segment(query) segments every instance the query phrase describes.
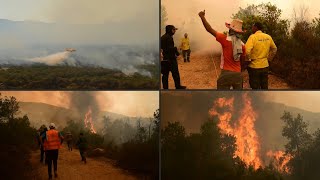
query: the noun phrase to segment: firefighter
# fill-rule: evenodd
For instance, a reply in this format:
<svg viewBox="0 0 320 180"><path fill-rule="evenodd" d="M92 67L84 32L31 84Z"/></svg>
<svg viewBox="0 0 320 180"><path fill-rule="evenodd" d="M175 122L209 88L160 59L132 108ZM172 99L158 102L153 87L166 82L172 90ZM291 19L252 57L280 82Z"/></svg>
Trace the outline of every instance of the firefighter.
<svg viewBox="0 0 320 180"><path fill-rule="evenodd" d="M184 36L185 37L181 39L181 41L180 50L182 51L183 59L184 57L184 62L190 62L190 56L191 52L190 45L190 41L187 33L185 33Z"/></svg>
<svg viewBox="0 0 320 180"><path fill-rule="evenodd" d="M73 141L73 137L70 131L66 133L65 138L67 142L69 152L70 151L72 151Z"/></svg>
<svg viewBox="0 0 320 180"><path fill-rule="evenodd" d="M42 139L39 139L40 143L41 157L40 162L43 162L44 159L46 164L47 164L47 156L45 152L44 141L43 137L46 132L48 131L47 127L43 126L41 127L43 128L42 131L40 133L40 137L38 137Z"/></svg>
<svg viewBox="0 0 320 180"><path fill-rule="evenodd" d="M252 27L253 34L250 36L245 45L246 49L247 58L251 61L248 68L250 88L255 89L268 89L268 79L269 65L269 61L273 60L274 57L277 51L277 47L274 42L271 36L262 32L263 26L260 22L256 22Z"/></svg>
<svg viewBox="0 0 320 180"><path fill-rule="evenodd" d="M84 161L84 163L88 162L86 160L86 153L88 146L88 144L86 138L85 138L83 133L81 131L79 138L79 139L76 144L78 146L80 153L82 161Z"/></svg>
<svg viewBox="0 0 320 180"><path fill-rule="evenodd" d="M54 128L56 127L54 123L51 123L49 127L50 129L44 133L42 138L44 139L44 148L46 152L48 163L48 171L49 179L52 179L52 162L54 166L54 175L56 179L58 177L57 170L57 162L58 158L59 150L63 141L63 137L60 132L59 132Z"/></svg>

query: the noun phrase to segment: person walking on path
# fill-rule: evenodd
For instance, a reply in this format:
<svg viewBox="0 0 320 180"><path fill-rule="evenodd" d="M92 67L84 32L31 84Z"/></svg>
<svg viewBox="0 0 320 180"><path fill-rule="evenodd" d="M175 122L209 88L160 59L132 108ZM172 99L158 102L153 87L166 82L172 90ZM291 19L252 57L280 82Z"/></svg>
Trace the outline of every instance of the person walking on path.
<svg viewBox="0 0 320 180"><path fill-rule="evenodd" d="M68 149L70 151L72 151L73 143L73 137L71 132L69 132L71 131L67 132L65 136L65 140L67 141Z"/></svg>
<svg viewBox="0 0 320 180"><path fill-rule="evenodd" d="M43 162L44 159L45 163L46 164L48 163L47 158L46 152L45 149L43 142L44 142L44 138L42 137L44 137L46 132L48 131L47 127L43 126L42 129L42 131L40 133L40 139L41 137L40 141L40 145L41 157L40 162Z"/></svg>
<svg viewBox="0 0 320 180"><path fill-rule="evenodd" d="M54 167L54 175L56 179L58 177L57 170L57 162L58 158L59 150L63 141L63 137L60 132L58 132L55 128L55 124L53 123L51 123L49 127L50 129L45 133L43 135L42 139L44 139L43 145L44 143L44 148L46 152L48 163L48 171L49 179L52 179L52 163Z"/></svg>
<svg viewBox="0 0 320 180"><path fill-rule="evenodd" d="M83 133L80 133L79 139L76 144L78 146L80 153L80 155L83 162L84 160L84 163L87 163L86 158L86 153L88 146L87 139L85 138Z"/></svg>

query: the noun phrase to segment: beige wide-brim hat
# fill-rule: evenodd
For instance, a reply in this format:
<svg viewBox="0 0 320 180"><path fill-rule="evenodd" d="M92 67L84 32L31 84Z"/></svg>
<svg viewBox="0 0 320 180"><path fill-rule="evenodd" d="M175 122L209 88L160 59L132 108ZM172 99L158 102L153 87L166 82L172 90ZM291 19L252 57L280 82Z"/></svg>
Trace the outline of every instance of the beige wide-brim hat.
<svg viewBox="0 0 320 180"><path fill-rule="evenodd" d="M243 21L238 19L234 19L231 23L225 23L226 27L235 31L235 32L242 33L247 32L243 30L242 31L242 27Z"/></svg>

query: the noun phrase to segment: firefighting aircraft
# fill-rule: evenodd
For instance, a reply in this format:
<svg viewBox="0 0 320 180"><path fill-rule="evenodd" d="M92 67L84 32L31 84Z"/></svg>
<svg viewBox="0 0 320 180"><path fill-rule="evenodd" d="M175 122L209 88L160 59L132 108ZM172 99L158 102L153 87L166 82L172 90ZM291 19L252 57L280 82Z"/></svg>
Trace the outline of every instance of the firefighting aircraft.
<svg viewBox="0 0 320 180"><path fill-rule="evenodd" d="M66 48L65 51L71 52L75 52L76 50L77 49L70 48Z"/></svg>

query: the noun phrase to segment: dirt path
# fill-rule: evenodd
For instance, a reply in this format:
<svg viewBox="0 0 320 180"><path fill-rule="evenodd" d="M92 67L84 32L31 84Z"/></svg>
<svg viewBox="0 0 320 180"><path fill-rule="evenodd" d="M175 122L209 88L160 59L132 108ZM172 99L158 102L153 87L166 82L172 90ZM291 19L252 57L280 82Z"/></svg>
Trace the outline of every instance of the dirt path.
<svg viewBox="0 0 320 180"><path fill-rule="evenodd" d="M187 89L216 89L217 87L216 85L217 77L220 73L220 57L213 57L215 63L214 64L210 56L202 55L194 53L195 54L191 54L191 63L184 63L182 56L178 58L179 69L181 81L181 84L187 86ZM269 89L291 89L289 85L282 79L274 75L269 74ZM244 82L244 89L251 89L249 83L249 79L247 71L243 72ZM175 88L173 79L170 72L169 81L169 89L173 89Z"/></svg>
<svg viewBox="0 0 320 180"><path fill-rule="evenodd" d="M113 162L105 158L87 158L87 164L82 163L80 158L79 151L76 149L70 152L63 146L59 151L58 166L58 180L68 180L72 179L79 180L92 180L90 179L99 180L106 180L104 179L113 180L131 180L142 179L144 178L133 176L135 175L130 174L124 170L115 167ZM39 162L40 150L32 152L31 158L31 163L34 170L33 174L33 179L37 180L48 179L47 166Z"/></svg>

